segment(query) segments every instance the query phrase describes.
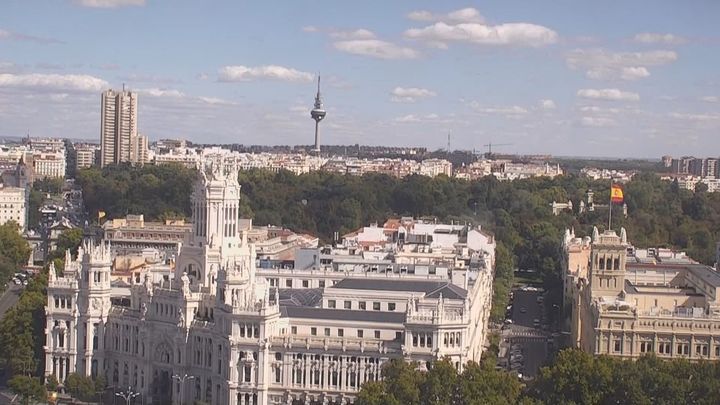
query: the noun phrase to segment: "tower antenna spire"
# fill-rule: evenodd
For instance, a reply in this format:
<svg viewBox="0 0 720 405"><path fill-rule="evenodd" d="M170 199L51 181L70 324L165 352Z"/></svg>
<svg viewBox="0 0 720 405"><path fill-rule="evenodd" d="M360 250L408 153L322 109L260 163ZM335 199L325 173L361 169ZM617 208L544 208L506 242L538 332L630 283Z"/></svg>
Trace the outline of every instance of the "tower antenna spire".
<svg viewBox="0 0 720 405"><path fill-rule="evenodd" d="M318 72L317 85L317 93L315 98L314 107L310 113L311 117L315 122L315 141L314 145L313 152L318 153L320 152L319 137L319 122L323 120L326 116L326 112L323 106L320 89L320 75Z"/></svg>

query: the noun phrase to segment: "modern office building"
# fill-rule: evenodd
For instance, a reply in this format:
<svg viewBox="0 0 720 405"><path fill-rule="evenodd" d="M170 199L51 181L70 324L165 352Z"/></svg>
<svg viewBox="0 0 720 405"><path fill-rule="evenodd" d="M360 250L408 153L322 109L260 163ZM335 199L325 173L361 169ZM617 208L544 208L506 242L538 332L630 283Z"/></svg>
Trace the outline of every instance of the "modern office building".
<svg viewBox="0 0 720 405"><path fill-rule="evenodd" d="M720 273L711 267L700 264L680 252L674 252L668 249L636 249L628 243L625 230L621 229L619 236L612 230L601 233L595 227L592 237L576 238L573 231L566 231L563 244L565 251L564 293L565 309L571 313L570 333L572 345L592 354L601 354L625 358L636 358L646 353L653 353L661 358L687 358L691 360L720 360Z"/></svg>
<svg viewBox="0 0 720 405"><path fill-rule="evenodd" d="M214 404L225 404L352 403L363 382L380 380L382 364L393 358L416 360L424 367L428 361L447 357L461 371L467 361L481 359L492 295L492 252L471 252L467 244L481 244L492 240L462 234L464 227L414 224L415 234L398 224L393 227L409 244L403 251L406 271L390 272L360 265L352 277L345 269L336 272L330 267L310 265L300 271L316 284L295 288L291 270L257 268L256 245L249 241L252 229L238 218L240 192L237 164L214 161L204 166L191 198L193 220L177 258L173 280L156 283L148 273L139 282L132 277L129 300L112 300L111 269L111 246L85 240L76 259L67 256L62 277L50 268L47 300L46 373L63 381L70 372L105 376L109 386L139 391L145 403L188 403L196 400ZM468 260L456 258L445 248L455 241ZM444 265L440 275L432 260ZM280 277L272 271L285 271Z"/></svg>
<svg viewBox="0 0 720 405"><path fill-rule="evenodd" d="M128 163L138 163L138 131L137 127L138 105L137 93L124 90L120 92L110 89L102 93L101 102L101 146L100 163L101 167L111 164Z"/></svg>

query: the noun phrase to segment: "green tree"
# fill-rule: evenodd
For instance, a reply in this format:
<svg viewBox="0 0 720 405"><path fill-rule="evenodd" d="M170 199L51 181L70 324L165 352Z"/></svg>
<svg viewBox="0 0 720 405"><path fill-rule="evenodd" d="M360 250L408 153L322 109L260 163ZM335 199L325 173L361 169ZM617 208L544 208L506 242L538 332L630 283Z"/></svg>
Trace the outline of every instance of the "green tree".
<svg viewBox="0 0 720 405"><path fill-rule="evenodd" d="M10 221L0 226L0 256L5 258L18 267L27 263L31 250L30 246L28 244L19 233L19 226L14 222Z"/></svg>
<svg viewBox="0 0 720 405"><path fill-rule="evenodd" d="M443 360L434 362L430 370L426 373L425 378L421 387L422 404L431 405L453 404L456 400L456 388L458 376L455 368L448 359Z"/></svg>
<svg viewBox="0 0 720 405"><path fill-rule="evenodd" d="M21 375L16 375L8 381L8 388L19 396L24 404L34 403L36 401L44 401L46 398L46 391L41 381L37 378Z"/></svg>
<svg viewBox="0 0 720 405"><path fill-rule="evenodd" d="M494 363L481 366L474 362L469 362L458 380L459 403L466 405L490 405L513 404L517 403L521 394L521 386L517 378L506 372L494 370Z"/></svg>

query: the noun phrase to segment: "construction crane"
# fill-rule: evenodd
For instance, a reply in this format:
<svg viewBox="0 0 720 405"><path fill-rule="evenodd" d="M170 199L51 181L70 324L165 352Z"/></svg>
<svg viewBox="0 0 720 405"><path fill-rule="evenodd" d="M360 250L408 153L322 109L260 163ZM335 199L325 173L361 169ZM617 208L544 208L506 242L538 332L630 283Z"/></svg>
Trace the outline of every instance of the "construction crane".
<svg viewBox="0 0 720 405"><path fill-rule="evenodd" d="M489 144L484 144L483 147L487 147L488 149L487 156L493 155L492 154L492 147L495 146L507 146L514 145L511 143L497 143L493 144L492 142L487 143Z"/></svg>

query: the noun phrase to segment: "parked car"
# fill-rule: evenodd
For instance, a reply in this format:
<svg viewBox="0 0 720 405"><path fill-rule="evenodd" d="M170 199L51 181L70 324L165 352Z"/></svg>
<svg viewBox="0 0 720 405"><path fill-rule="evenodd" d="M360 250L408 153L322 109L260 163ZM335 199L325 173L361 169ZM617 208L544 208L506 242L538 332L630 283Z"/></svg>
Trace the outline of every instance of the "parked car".
<svg viewBox="0 0 720 405"><path fill-rule="evenodd" d="M538 326L540 325L540 320L536 318L536 319L533 320L533 325L537 327Z"/></svg>
<svg viewBox="0 0 720 405"><path fill-rule="evenodd" d="M527 309L525 307L521 307L520 310L521 313L526 313L527 311Z"/></svg>
<svg viewBox="0 0 720 405"><path fill-rule="evenodd" d="M17 278L13 278L13 282L17 285L20 285L21 283L21 281Z"/></svg>

